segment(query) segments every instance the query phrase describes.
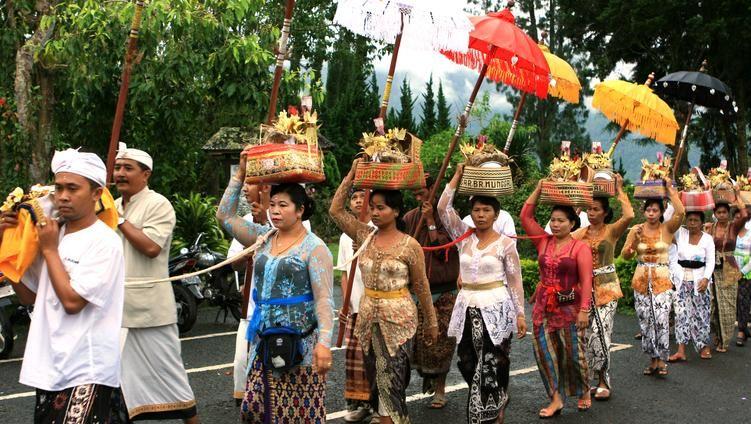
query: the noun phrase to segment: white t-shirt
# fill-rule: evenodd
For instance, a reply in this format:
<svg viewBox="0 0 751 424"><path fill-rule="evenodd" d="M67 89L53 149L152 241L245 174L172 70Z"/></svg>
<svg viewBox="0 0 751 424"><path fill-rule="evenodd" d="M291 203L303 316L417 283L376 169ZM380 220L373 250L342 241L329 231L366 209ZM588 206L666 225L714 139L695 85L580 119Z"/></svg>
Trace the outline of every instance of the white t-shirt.
<svg viewBox="0 0 751 424"><path fill-rule="evenodd" d="M228 259L234 256L249 246L242 245L238 240L233 238L233 239L228 249L227 255ZM248 304L248 314L246 318L251 318L255 305L252 297L252 291L255 287L252 278L251 281L251 288L250 286L251 293ZM242 217L245 221L252 223L253 219L252 213L249 213ZM307 220L303 222L303 226L309 231L311 231L310 222ZM240 277L239 273L235 272L238 282ZM273 227L273 225L269 217L268 223Z"/></svg>
<svg viewBox="0 0 751 424"><path fill-rule="evenodd" d="M587 213L585 211L581 211L579 214L580 224L579 228L584 228L589 226L590 224ZM548 221L545 228L545 232L549 234L553 234L550 228L550 221Z"/></svg>
<svg viewBox="0 0 751 424"><path fill-rule="evenodd" d="M352 286L352 292L350 296L349 314L358 314L360 301L364 293L364 285L359 267L357 265ZM349 236L343 233L340 237L337 261L337 266L341 266L354 256L353 241ZM350 271L347 268L347 273Z"/></svg>
<svg viewBox="0 0 751 424"><path fill-rule="evenodd" d="M499 212L499 215L493 225L493 229L497 232L505 235L509 237L515 237L516 233L513 219L510 214L506 211L501 209ZM475 228L471 215L467 215L461 220L470 227Z"/></svg>
<svg viewBox="0 0 751 424"><path fill-rule="evenodd" d="M122 242L116 233L100 220L87 228L67 235L64 226L60 229L60 239L58 249L65 269L69 276L72 289L89 303L77 314L67 314L52 285L45 260L40 255L21 279L23 284L36 293L35 306L27 341L19 380L22 384L48 391L57 391L85 384L97 384L113 387L120 387L120 333L124 303L124 259Z"/></svg>

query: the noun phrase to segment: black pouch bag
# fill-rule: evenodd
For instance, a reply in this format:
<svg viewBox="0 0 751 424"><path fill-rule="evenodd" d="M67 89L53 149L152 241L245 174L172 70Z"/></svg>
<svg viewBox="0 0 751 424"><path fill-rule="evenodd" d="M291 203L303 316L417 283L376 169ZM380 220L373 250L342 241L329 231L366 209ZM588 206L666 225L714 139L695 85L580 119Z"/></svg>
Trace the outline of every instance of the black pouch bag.
<svg viewBox="0 0 751 424"><path fill-rule="evenodd" d="M266 369L281 372L286 372L299 365L303 360L303 351L302 340L313 332L317 326L315 323L311 328L304 333L292 327L279 325L265 329L258 332L260 340L256 352Z"/></svg>

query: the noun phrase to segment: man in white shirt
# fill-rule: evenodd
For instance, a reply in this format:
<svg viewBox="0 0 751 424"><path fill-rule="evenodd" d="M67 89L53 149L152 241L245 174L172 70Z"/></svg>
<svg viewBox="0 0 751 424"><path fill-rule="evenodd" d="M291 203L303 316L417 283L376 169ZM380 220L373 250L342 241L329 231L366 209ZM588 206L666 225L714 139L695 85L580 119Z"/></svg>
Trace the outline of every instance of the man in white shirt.
<svg viewBox="0 0 751 424"><path fill-rule="evenodd" d="M21 302L35 305L20 375L20 383L36 388L35 423L109 423L112 392L120 383L119 329L122 321L124 281L124 259L122 246L115 232L98 219L95 211L106 183L106 167L95 154L70 150L55 153L52 162L52 170L55 175L55 203L61 222L44 216L39 217L36 226L41 253L22 278L22 282L13 286Z"/></svg>
<svg viewBox="0 0 751 424"><path fill-rule="evenodd" d="M345 319L340 316L340 325L346 325L344 343L346 351L344 397L347 403L348 412L344 417L345 422L359 422L364 420L373 413L370 404L370 383L365 372L365 367L363 353L358 341L353 332L358 314L360 301L364 293L364 285L359 267L356 267L351 290L348 315ZM352 239L342 232L339 242L337 265L341 267L346 263L351 260L355 252ZM361 189L355 189L351 192L349 207L351 212L359 219L363 207L369 207L364 204L365 196L365 191ZM349 282L349 275L350 267L342 272L341 287L345 287Z"/></svg>
<svg viewBox="0 0 751 424"><path fill-rule="evenodd" d="M517 234L515 230L514 222L512 217L506 210L501 209L497 218L493 225L493 229L497 232L513 238ZM466 215L462 221L470 227L474 229L474 223L472 220L471 215Z"/></svg>
<svg viewBox="0 0 751 424"><path fill-rule="evenodd" d="M148 181L153 171L153 160L149 154L141 150L128 148L124 143L120 143L114 170L115 183L122 197L114 201L120 216L118 228L125 257L125 272L126 284L122 334L122 396L129 419L181 419L188 423L198 423L195 399L182 360L174 294L170 282L153 282L168 278L169 251L176 219L173 207L165 197L148 188Z"/></svg>

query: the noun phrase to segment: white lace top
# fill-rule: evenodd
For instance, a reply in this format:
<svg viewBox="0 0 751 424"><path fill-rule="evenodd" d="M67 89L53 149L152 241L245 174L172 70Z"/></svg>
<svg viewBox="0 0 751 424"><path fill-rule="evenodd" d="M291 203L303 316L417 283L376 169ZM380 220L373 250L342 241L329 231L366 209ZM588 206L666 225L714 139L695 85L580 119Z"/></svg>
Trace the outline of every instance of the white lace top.
<svg viewBox="0 0 751 424"><path fill-rule="evenodd" d="M675 237L677 248L677 261L686 260L704 262L706 266L696 269L683 268L680 264L679 266L682 271L682 278L676 278L674 281L678 290L684 281L688 281L697 282L704 278L712 282L712 277L715 265L715 247L713 237L704 231L697 245L691 244L689 240L689 230L682 226L676 233ZM693 290L697 292L696 285Z"/></svg>
<svg viewBox="0 0 751 424"><path fill-rule="evenodd" d="M462 287L457 297L448 330L448 336L456 338L458 344L462 337L467 308L472 307L480 309L485 325L494 344L499 345L512 333L516 331L516 316L524 311L523 302L524 297L520 263L514 240L504 235L483 249L478 248L479 239L473 234L457 245L460 255L460 272ZM438 203L439 217L452 239L457 239L470 229L453 208L453 198L456 191L447 186ZM505 286L489 290L474 291L465 289L475 285L503 280Z"/></svg>

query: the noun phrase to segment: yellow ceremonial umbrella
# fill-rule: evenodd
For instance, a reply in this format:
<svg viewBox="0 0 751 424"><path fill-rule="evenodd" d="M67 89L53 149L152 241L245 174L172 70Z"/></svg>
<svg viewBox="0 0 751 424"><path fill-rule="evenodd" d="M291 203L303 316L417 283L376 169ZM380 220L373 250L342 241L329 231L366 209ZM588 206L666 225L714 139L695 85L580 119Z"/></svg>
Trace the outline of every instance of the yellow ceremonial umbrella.
<svg viewBox="0 0 751 424"><path fill-rule="evenodd" d="M617 80L604 81L595 87L592 105L599 110L611 121L620 124L621 128L607 154L611 156L616 146L626 131L637 132L645 136L667 145L674 145L679 126L672 110L667 104L654 93L650 86L655 77L653 72L644 84L637 84L625 81Z"/></svg>
<svg viewBox="0 0 751 424"><path fill-rule="evenodd" d="M548 92L549 95L566 101L575 104L579 102L581 86L576 73L572 66L567 62L561 58L550 52L549 48L543 44L538 44L550 69ZM518 123L519 117L527 95L525 91L522 96L515 112L513 121L507 139L504 149L504 153L508 154ZM545 38L545 32L541 35Z"/></svg>
<svg viewBox="0 0 751 424"><path fill-rule="evenodd" d="M581 86L576 73L572 66L566 61L552 53L547 46L540 44L540 48L547 61L550 68L551 79L549 85L548 94L554 97L559 98L573 104L579 104Z"/></svg>

